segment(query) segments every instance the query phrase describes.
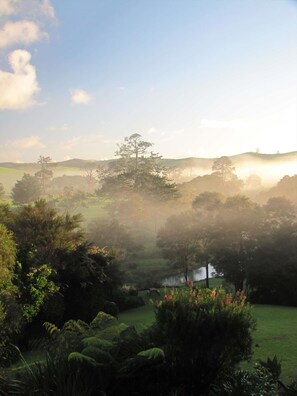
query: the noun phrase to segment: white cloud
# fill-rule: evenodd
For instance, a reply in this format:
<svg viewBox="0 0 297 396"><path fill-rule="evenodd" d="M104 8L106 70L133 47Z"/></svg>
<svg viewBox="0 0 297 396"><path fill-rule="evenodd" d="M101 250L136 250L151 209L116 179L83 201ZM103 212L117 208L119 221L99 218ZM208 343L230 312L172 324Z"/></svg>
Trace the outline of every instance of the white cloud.
<svg viewBox="0 0 297 396"><path fill-rule="evenodd" d="M205 128L216 129L244 129L247 127L246 123L240 120L227 120L229 121L215 120L204 119L200 120L200 126Z"/></svg>
<svg viewBox="0 0 297 396"><path fill-rule="evenodd" d="M50 0L43 0L43 1L40 6L41 12L45 15L50 18L55 19L55 12L53 6L51 4Z"/></svg>
<svg viewBox="0 0 297 396"><path fill-rule="evenodd" d="M84 90L80 89L73 89L75 90L70 90L72 102L76 104L88 104L91 100L92 99L91 95Z"/></svg>
<svg viewBox="0 0 297 396"><path fill-rule="evenodd" d="M30 64L31 54L27 51L18 49L9 54L9 63L13 71L14 72L5 72L0 70L0 109L24 109L36 104L33 97L39 90L38 83L36 77L36 71L34 66Z"/></svg>
<svg viewBox="0 0 297 396"><path fill-rule="evenodd" d="M17 44L22 44L27 45L37 41L47 36L47 34L40 31L39 26L34 22L26 20L11 22L7 22L0 31L0 48L2 48Z"/></svg>
<svg viewBox="0 0 297 396"><path fill-rule="evenodd" d="M15 6L11 0L1 0L0 3L0 16L4 16L13 14L15 11Z"/></svg>
<svg viewBox="0 0 297 396"><path fill-rule="evenodd" d="M44 16L50 19L55 19L55 12L50 0L0 0L0 16L4 16L15 15L23 17L30 17L39 18Z"/></svg>
<svg viewBox="0 0 297 396"><path fill-rule="evenodd" d="M43 148L46 146L41 142L40 137L36 136L31 136L25 138L16 140L10 143L11 146L15 148L25 149L34 148Z"/></svg>

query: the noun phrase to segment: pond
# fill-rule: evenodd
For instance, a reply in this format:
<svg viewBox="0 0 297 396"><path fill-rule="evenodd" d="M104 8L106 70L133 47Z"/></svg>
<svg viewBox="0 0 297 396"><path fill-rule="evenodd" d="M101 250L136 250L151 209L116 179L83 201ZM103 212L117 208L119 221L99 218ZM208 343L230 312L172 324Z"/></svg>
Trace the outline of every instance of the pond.
<svg viewBox="0 0 297 396"><path fill-rule="evenodd" d="M165 286L175 286L180 285L185 283L185 279L183 275L181 274L179 275L171 276L166 278L162 281L162 285ZM198 281L202 280L206 278L206 269L205 267L201 267L190 272L188 278L194 281ZM209 266L209 278L212 278L215 274L216 273L214 268L210 263Z"/></svg>

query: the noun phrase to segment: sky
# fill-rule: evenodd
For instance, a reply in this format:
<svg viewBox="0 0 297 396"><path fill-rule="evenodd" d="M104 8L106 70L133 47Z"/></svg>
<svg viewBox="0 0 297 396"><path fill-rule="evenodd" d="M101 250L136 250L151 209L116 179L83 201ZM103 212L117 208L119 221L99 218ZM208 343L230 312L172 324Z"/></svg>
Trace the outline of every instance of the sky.
<svg viewBox="0 0 297 396"><path fill-rule="evenodd" d="M264 153L289 152L297 150L297 1L289 0L0 0L0 162L36 162L40 155L49 156L55 161L77 158L97 160L111 158L124 137L138 132L146 141L154 143L153 150L166 158L201 157L214 157L237 154L250 151Z"/></svg>

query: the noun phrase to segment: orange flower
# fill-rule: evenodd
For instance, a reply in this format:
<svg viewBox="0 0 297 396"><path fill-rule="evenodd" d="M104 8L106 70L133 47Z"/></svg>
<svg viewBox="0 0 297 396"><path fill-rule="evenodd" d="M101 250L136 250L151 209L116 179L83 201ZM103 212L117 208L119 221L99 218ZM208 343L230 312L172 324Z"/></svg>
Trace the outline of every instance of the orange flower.
<svg viewBox="0 0 297 396"><path fill-rule="evenodd" d="M213 297L216 297L216 293L217 295L216 290L213 290L211 293L212 298Z"/></svg>
<svg viewBox="0 0 297 396"><path fill-rule="evenodd" d="M227 296L225 299L226 306L227 304L228 306L231 302L231 298Z"/></svg>
<svg viewBox="0 0 297 396"><path fill-rule="evenodd" d="M172 295L168 295L167 299L170 300L174 299L173 298L173 296Z"/></svg>

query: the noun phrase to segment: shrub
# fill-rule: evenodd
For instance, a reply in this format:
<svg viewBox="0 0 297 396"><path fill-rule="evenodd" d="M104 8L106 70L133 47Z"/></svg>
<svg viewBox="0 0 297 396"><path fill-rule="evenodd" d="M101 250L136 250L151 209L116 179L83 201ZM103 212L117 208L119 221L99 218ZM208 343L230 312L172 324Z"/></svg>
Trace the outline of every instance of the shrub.
<svg viewBox="0 0 297 396"><path fill-rule="evenodd" d="M122 311L142 306L145 304L143 298L139 296L138 295L138 291L134 287L126 285L125 285L115 293L114 294L113 299L119 309L119 311Z"/></svg>
<svg viewBox="0 0 297 396"><path fill-rule="evenodd" d="M241 292L235 295L227 294L223 289L217 290L187 288L172 291L169 295L165 295L163 300L156 304L156 321L152 330L152 337L156 345L162 346L166 359L171 367L172 380L176 385L176 389L181 389L184 394L202 394L208 391L210 385L221 375L234 367L241 361L250 357L252 349L252 341L251 332L254 326L249 305L245 301L245 297Z"/></svg>
<svg viewBox="0 0 297 396"><path fill-rule="evenodd" d="M216 395L225 396L260 396L278 396L278 389L277 382L270 373L262 364L256 365L254 371L237 370L219 383L218 386L213 386L209 396L218 396Z"/></svg>
<svg viewBox="0 0 297 396"><path fill-rule="evenodd" d="M105 301L102 311L117 318L119 313L119 309L116 304L115 302L109 301Z"/></svg>

